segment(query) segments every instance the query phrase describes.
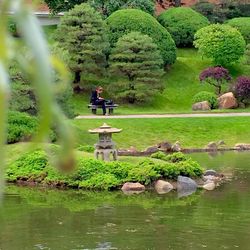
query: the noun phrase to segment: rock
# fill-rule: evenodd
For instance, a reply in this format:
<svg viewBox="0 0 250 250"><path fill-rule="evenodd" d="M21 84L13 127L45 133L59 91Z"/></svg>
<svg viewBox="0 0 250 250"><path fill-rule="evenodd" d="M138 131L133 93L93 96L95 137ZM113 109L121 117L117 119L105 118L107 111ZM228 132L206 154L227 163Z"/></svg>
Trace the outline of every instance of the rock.
<svg viewBox="0 0 250 250"><path fill-rule="evenodd" d="M236 149L241 150L250 150L250 144L242 143L237 143L235 146Z"/></svg>
<svg viewBox="0 0 250 250"><path fill-rule="evenodd" d="M132 153L137 153L138 151L135 147L132 146L127 150Z"/></svg>
<svg viewBox="0 0 250 250"><path fill-rule="evenodd" d="M217 144L214 142L209 142L209 143L206 148L210 150L217 150Z"/></svg>
<svg viewBox="0 0 250 250"><path fill-rule="evenodd" d="M241 101L238 105L239 108L244 108L242 109L246 108L246 104L242 102Z"/></svg>
<svg viewBox="0 0 250 250"><path fill-rule="evenodd" d="M177 188L178 196L179 197L187 196L195 192L198 186L195 181L188 177L178 176L177 184Z"/></svg>
<svg viewBox="0 0 250 250"><path fill-rule="evenodd" d="M158 180L155 184L155 190L156 190L158 194L164 194L169 192L174 188L173 185L168 182L162 180Z"/></svg>
<svg viewBox="0 0 250 250"><path fill-rule="evenodd" d="M171 150L174 152L180 152L181 150L181 146L179 142L178 141L176 142L172 145Z"/></svg>
<svg viewBox="0 0 250 250"><path fill-rule="evenodd" d="M121 188L124 193L129 192L141 192L145 191L145 186L137 182L138 183L127 182L121 187L123 188Z"/></svg>
<svg viewBox="0 0 250 250"><path fill-rule="evenodd" d="M219 146L223 146L227 144L222 140L218 141L217 144Z"/></svg>
<svg viewBox="0 0 250 250"><path fill-rule="evenodd" d="M158 152L159 150L158 146L150 146L152 147L148 147L145 151L145 153L150 154L152 154Z"/></svg>
<svg viewBox="0 0 250 250"><path fill-rule="evenodd" d="M210 191L214 190L216 188L216 184L214 182L210 182L208 183L207 183L203 185L203 189Z"/></svg>
<svg viewBox="0 0 250 250"><path fill-rule="evenodd" d="M213 176L217 176L218 175L216 171L211 169L212 170L206 170L204 174L204 176L210 176L208 175Z"/></svg>
<svg viewBox="0 0 250 250"><path fill-rule="evenodd" d="M211 107L208 101L204 101L202 102L198 102L192 105L192 110L195 111L201 110L205 111L207 110L211 110Z"/></svg>
<svg viewBox="0 0 250 250"><path fill-rule="evenodd" d="M218 176L210 175L205 175L207 176L203 176L203 180L207 183L212 182L217 183L221 182L222 178Z"/></svg>
<svg viewBox="0 0 250 250"><path fill-rule="evenodd" d="M222 95L218 98L219 108L222 109L230 109L237 108L238 106L238 104L236 98L235 98L233 93L231 92L227 92L229 93L226 93Z"/></svg>
<svg viewBox="0 0 250 250"><path fill-rule="evenodd" d="M171 143L167 142L162 142L157 145L160 150L167 151L171 151L172 145Z"/></svg>

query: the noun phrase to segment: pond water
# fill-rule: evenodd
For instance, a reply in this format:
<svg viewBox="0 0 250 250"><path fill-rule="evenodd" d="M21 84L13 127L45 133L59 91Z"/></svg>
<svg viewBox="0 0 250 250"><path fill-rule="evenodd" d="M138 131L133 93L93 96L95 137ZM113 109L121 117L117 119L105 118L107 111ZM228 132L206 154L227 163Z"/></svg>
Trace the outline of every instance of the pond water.
<svg viewBox="0 0 250 250"><path fill-rule="evenodd" d="M204 154L193 154L192 156L206 168L213 168L226 172L233 173L234 177L232 181L211 192L199 191L187 197L177 199L177 193L173 192L163 195L148 192L138 195L127 196L118 191L109 193L101 192L66 191L8 186L6 188L4 199L0 205L0 250L48 249L97 249L101 250L114 249L155 249L159 250L172 249L198 249L250 249L250 153L241 153L229 152L215 156Z"/></svg>

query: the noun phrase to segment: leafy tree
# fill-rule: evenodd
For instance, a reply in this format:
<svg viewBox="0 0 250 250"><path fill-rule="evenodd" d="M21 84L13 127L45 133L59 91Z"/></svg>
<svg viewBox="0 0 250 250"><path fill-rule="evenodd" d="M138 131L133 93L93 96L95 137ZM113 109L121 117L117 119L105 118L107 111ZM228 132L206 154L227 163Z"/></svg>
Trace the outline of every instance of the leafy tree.
<svg viewBox="0 0 250 250"><path fill-rule="evenodd" d="M250 77L242 76L240 77L238 77L236 81L235 90L236 96L243 102L250 101Z"/></svg>
<svg viewBox="0 0 250 250"><path fill-rule="evenodd" d="M55 13L71 10L75 5L79 5L85 2L87 2L87 0L67 0L69 1L63 0L44 0L44 1L48 6L51 11Z"/></svg>
<svg viewBox="0 0 250 250"><path fill-rule="evenodd" d="M244 38L246 42L246 43L250 43L250 17L242 17L238 18L233 18L226 23L233 27L238 29L240 31Z"/></svg>
<svg viewBox="0 0 250 250"><path fill-rule="evenodd" d="M207 83L216 87L217 91L217 94L220 94L221 92L222 85L231 80L231 77L229 72L226 68L220 67L209 67L207 68L201 72L199 78L201 83Z"/></svg>
<svg viewBox="0 0 250 250"><path fill-rule="evenodd" d="M67 0L69 1L61 0L45 0L45 1L49 7L52 12L57 13L63 11L67 11L71 9L76 5L82 4L83 3L87 3L89 4L104 16L106 17L110 15L117 10L124 8L133 8L140 9L148 13L153 15L154 13L154 1L152 0Z"/></svg>
<svg viewBox="0 0 250 250"><path fill-rule="evenodd" d="M105 56L105 52L108 48L108 43L106 33L106 26L99 13L87 4L82 4L76 6L62 17L61 22L57 29L55 37L58 42L58 45L64 50L68 52L68 65L72 72L74 72L74 83L81 86L94 79L99 76L102 76L106 63Z"/></svg>
<svg viewBox="0 0 250 250"><path fill-rule="evenodd" d="M171 8L165 11L158 17L158 21L168 30L175 42L177 47L180 46L180 47L185 46L191 46L193 45L194 35L199 29L209 25L209 23L208 19L199 13L190 8L184 7L179 7L177 8Z"/></svg>
<svg viewBox="0 0 250 250"><path fill-rule="evenodd" d="M107 18L107 22L109 29L109 40L112 47L114 47L117 40L125 34L127 34L133 31L140 32L143 34L150 36L157 45L160 51L165 65L173 64L176 59L176 47L174 42L171 36L167 30L163 26L159 24L157 20L149 14L137 9L126 9L124 10L119 10L114 13L109 17Z"/></svg>
<svg viewBox="0 0 250 250"><path fill-rule="evenodd" d="M228 25L214 24L203 28L198 31L195 35L195 39L194 44L196 48L198 48L199 52L204 56L212 59L215 64L220 65L226 65L231 64L236 62L244 55L246 44L244 39L240 32L236 29Z"/></svg>
<svg viewBox="0 0 250 250"><path fill-rule="evenodd" d="M149 36L136 32L132 32L126 35L125 35L119 39L115 47L112 51L110 58L110 72L115 75L119 74L122 78L119 82L111 85L112 93L119 99L127 101L131 103L138 102L145 102L151 99L153 95L161 90L160 77L162 76L163 72L162 66L163 62L157 46Z"/></svg>

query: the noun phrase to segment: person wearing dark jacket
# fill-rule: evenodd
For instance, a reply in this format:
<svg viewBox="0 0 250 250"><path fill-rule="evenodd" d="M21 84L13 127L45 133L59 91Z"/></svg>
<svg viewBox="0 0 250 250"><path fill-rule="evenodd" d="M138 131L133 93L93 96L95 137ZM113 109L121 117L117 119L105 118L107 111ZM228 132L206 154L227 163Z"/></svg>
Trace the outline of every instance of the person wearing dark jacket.
<svg viewBox="0 0 250 250"><path fill-rule="evenodd" d="M103 89L100 85L99 87L97 87L95 91L92 91L91 100L90 99L91 104L96 105L100 105L102 106L103 114L104 115L106 115L106 103L105 99L101 97L102 91L103 93Z"/></svg>

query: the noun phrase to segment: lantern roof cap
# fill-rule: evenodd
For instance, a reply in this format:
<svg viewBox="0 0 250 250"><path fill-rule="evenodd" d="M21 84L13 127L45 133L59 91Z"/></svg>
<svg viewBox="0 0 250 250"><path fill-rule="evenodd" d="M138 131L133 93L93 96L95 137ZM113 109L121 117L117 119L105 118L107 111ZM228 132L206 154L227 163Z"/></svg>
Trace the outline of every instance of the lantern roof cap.
<svg viewBox="0 0 250 250"><path fill-rule="evenodd" d="M122 131L122 129L113 128L107 124L106 123L102 123L104 124L98 128L87 130L91 133L94 134L101 134L114 133L118 133Z"/></svg>

